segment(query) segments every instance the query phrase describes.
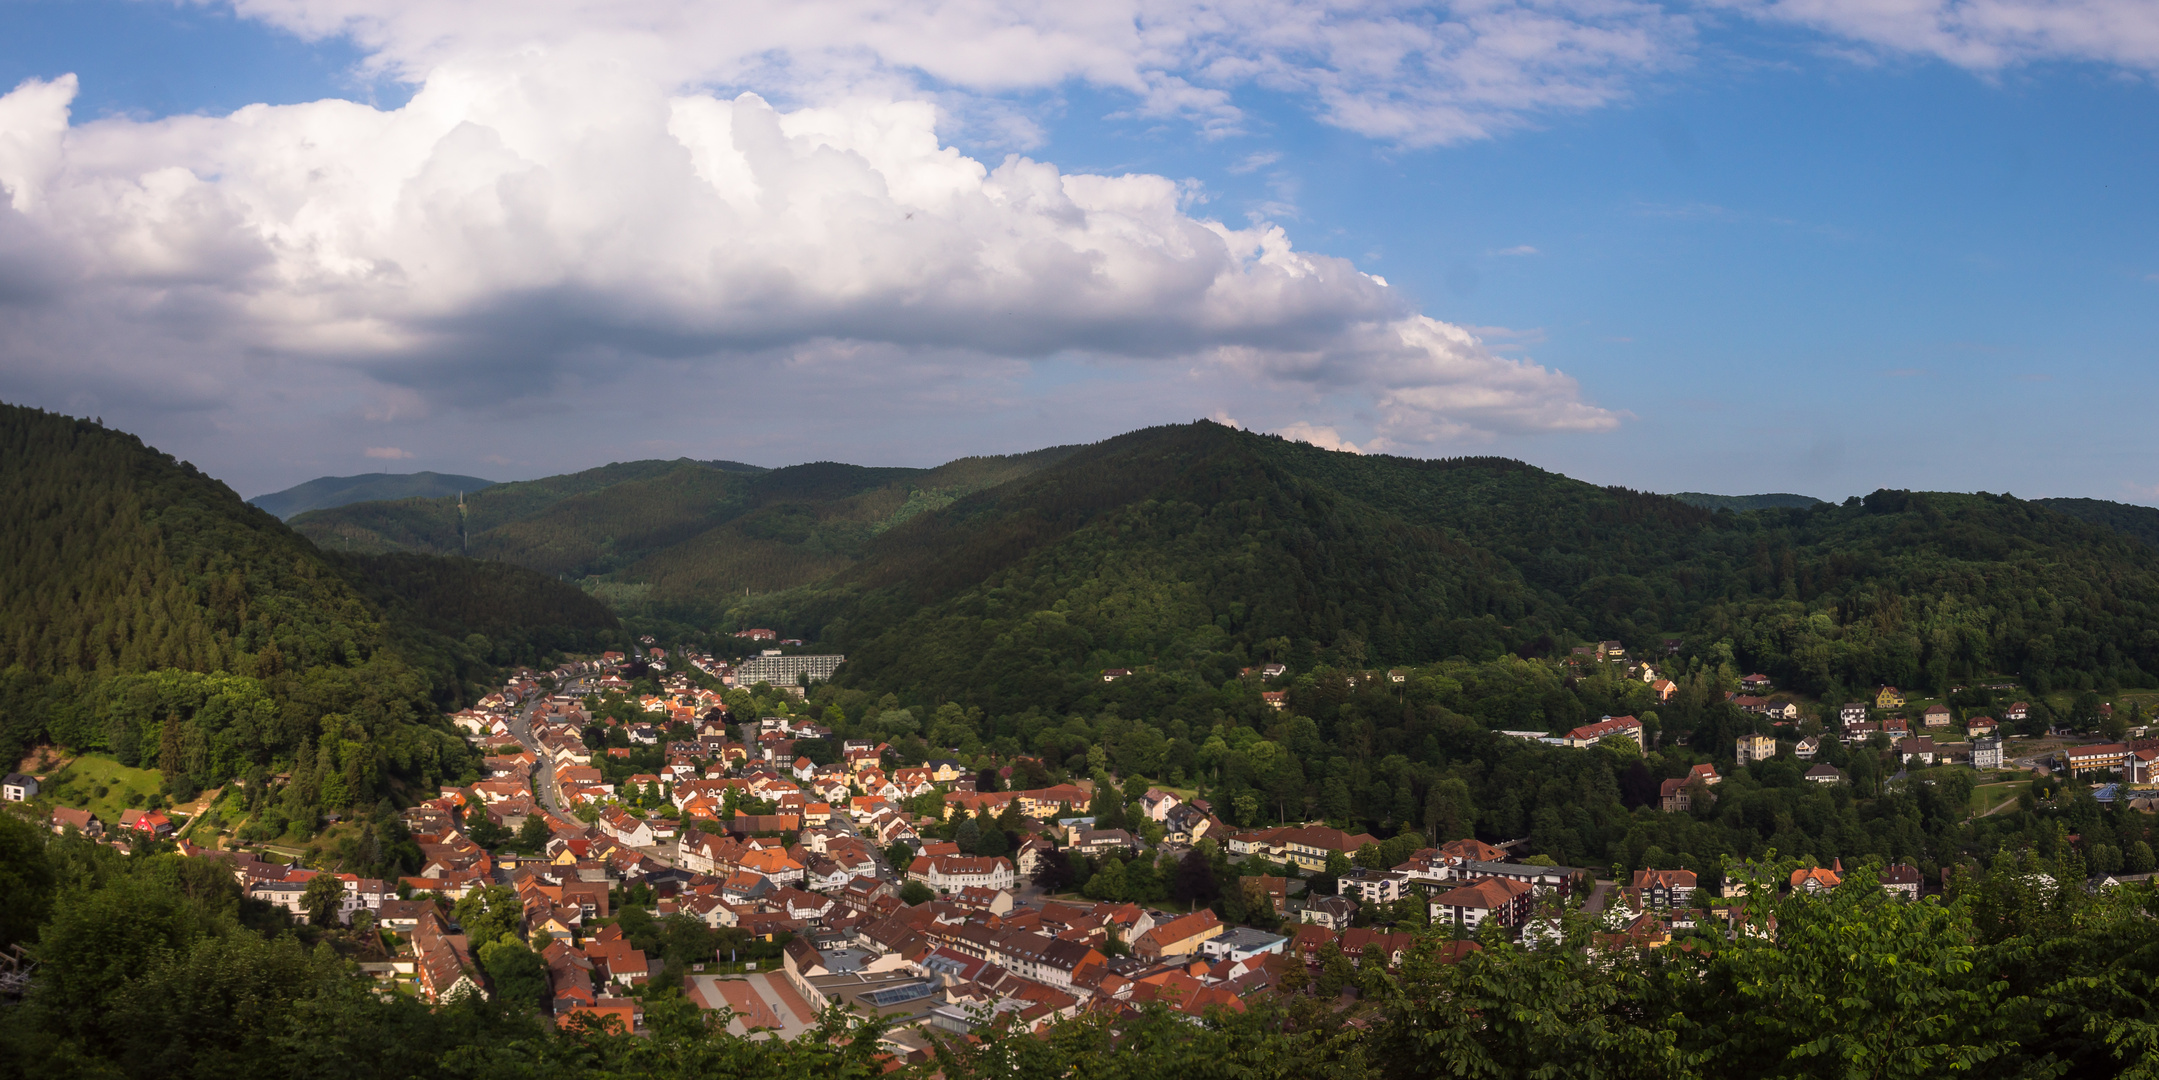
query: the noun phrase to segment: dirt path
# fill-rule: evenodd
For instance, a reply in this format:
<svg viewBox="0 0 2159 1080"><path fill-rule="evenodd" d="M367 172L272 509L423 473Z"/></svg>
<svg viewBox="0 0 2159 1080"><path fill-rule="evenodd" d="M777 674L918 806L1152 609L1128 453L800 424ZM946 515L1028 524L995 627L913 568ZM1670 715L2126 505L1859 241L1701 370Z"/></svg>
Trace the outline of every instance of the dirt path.
<svg viewBox="0 0 2159 1080"><path fill-rule="evenodd" d="M75 759L50 746L35 747L16 767L9 771L45 778L49 777L67 767Z"/></svg>

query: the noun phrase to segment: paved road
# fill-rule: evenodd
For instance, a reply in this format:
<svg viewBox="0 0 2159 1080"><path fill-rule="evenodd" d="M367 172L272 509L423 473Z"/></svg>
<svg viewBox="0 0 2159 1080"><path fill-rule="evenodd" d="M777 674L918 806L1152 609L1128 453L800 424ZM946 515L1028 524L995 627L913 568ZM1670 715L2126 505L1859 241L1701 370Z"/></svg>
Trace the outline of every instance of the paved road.
<svg viewBox="0 0 2159 1080"><path fill-rule="evenodd" d="M1602 913L1608 905L1611 897L1617 886L1615 881L1596 880L1593 884L1592 892L1582 906L1583 913L1592 915Z"/></svg>
<svg viewBox="0 0 2159 1080"><path fill-rule="evenodd" d="M870 851L879 878L894 881L904 881L904 875L889 865L885 855L885 849L873 838L865 836L843 809L836 809L827 827L837 835L854 837L863 840Z"/></svg>
<svg viewBox="0 0 2159 1080"><path fill-rule="evenodd" d="M563 822L581 827L582 823L562 805L554 774L554 764L550 756L541 751L532 730L531 722L545 697L540 697L524 704L508 725L513 736L528 750L533 752L538 760L534 777L534 786L539 796L541 804L550 814ZM572 691L580 689L585 679L571 681L564 689Z"/></svg>

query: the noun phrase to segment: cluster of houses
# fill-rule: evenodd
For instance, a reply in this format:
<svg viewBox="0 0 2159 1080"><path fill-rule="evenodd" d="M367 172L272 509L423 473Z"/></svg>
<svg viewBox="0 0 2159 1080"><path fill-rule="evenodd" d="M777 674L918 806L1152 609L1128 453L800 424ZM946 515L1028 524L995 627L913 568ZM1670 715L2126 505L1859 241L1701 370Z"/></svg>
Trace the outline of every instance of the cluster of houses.
<svg viewBox="0 0 2159 1080"><path fill-rule="evenodd" d="M635 1030L636 1003L607 995L659 975L647 958L605 930L587 935L586 921L607 916L608 887L639 882L654 889L658 913L686 915L771 941L790 934L782 970L743 974L676 972L697 1002L735 1012L734 1028L751 1037L799 1033L825 1004L838 1000L894 1022L885 1037L895 1052L922 1053L928 1029L963 1033L989 1017L1013 1014L1025 1025L1041 1025L1088 1010L1129 1010L1159 1000L1195 1015L1214 1006L1242 1008L1241 998L1278 980L1289 937L1222 924L1211 911L1165 912L1130 904L1018 904L1019 865L1012 859L963 855L952 843L916 841L903 878L927 886L935 899L911 906L899 899L901 877L882 868L868 827L895 808L875 797L850 800L863 832L802 825L787 837L683 829L675 843L644 851L629 842L646 839L610 818L582 831L549 818L557 834L539 859L491 855L457 834L455 801L446 796L406 812L429 864L405 886L454 898L484 884L509 885L524 903L523 933L548 960L556 1017L617 1014ZM430 902L415 917L410 957L420 992L432 999L480 990L467 947ZM1014 803L1044 830L1021 846L1020 861L1039 857L1052 834L1077 847L1130 838L1120 830L1094 830L1078 821L1053 829L1048 821L1089 797L1085 787L976 796L985 805ZM1372 841L1369 836L1305 827L1235 835L1241 847L1301 864ZM1191 805L1157 790L1142 803L1145 811L1168 819ZM385 901L377 920L395 929L411 914L402 901ZM1298 941L1308 951L1325 935L1314 927ZM1364 943L1345 923L1351 953Z"/></svg>
<svg viewBox="0 0 2159 1080"><path fill-rule="evenodd" d="M55 835L64 834L71 829L80 834L126 850L131 839L169 839L177 833L177 826L164 812L127 809L121 811L117 822L108 823L91 810L65 807L53 807L44 821Z"/></svg>
<svg viewBox="0 0 2159 1080"><path fill-rule="evenodd" d="M1122 1015L1156 1002L1196 1017L1211 1008L1243 1009L1245 997L1279 979L1287 938L1224 926L1211 911L1164 912L1125 903L1046 903L996 910L957 894L910 906L887 901L844 931L810 930L786 944L779 970L741 975L688 974L684 982L693 1001L735 1013L730 1029L752 1038L791 1038L809 1027L822 1009L837 1004L885 1021L881 1042L897 1058L926 1060L933 1036L966 1035L992 1022L1034 1031L1083 1013Z"/></svg>
<svg viewBox="0 0 2159 1080"><path fill-rule="evenodd" d="M1909 717L1892 711L1905 708L1906 696L1895 686L1881 686L1871 699L1841 704L1833 720L1823 717L1832 736L1855 742L1885 734L1902 764L1928 766L1953 761L1984 770L2002 768L2005 762L2000 724L2021 722L2029 717L2030 705L2016 701L2003 710L2001 719L1976 714L1963 720L1965 745L1936 740L1955 724L1953 710L1935 703ZM2159 783L2159 738L2139 741L2073 748L2063 753L2058 765L2073 775L2115 771L2132 784ZM1618 737L1645 748L1643 726L1634 716L1606 716L1557 736L1535 731L1508 731L1503 734L1557 746L1584 748ZM1741 677L1739 692L1725 692L1726 701L1742 710L1780 723L1800 720L1800 704L1787 696L1770 696L1775 686L1770 676L1757 673ZM1626 664L1628 672L1651 686L1659 701L1668 700L1677 689L1650 664L1632 662L1617 641L1578 646L1566 662L1576 668L1589 662ZM1716 778L1690 777L1664 781L1659 804L1666 811L1685 811ZM1777 755L1777 739L1767 735L1740 736L1735 755L1741 766ZM1807 772L1806 780L1821 784L1842 783L1843 775L1832 766L1820 763ZM1794 754L1800 761L1813 761L1824 736L1807 736L1795 741Z"/></svg>
<svg viewBox="0 0 2159 1080"><path fill-rule="evenodd" d="M949 759L892 768L888 746L866 739L842 742L838 760L821 764L795 752L797 740L832 738L830 730L792 716L735 724L717 696L674 675L639 707L651 720L624 724L630 744L663 747L659 771L610 782L583 737L594 720L576 694L545 694L540 675L524 671L452 721L486 751L484 777L401 812L423 860L417 872L393 883L340 875L339 920L367 914L405 940L391 968L431 1002L487 991L468 942L446 905L479 889L502 887L516 898L519 934L546 960L553 1016L615 1018L633 1032L644 1022L632 989L657 977L681 982L693 1002L732 1014L730 1030L752 1038L797 1036L835 1002L887 1021L882 1038L894 1055L922 1061L933 1033L967 1034L992 1021L1034 1029L1084 1013L1121 1015L1157 1002L1195 1017L1272 988L1299 965L1312 972L1331 961L1399 963L1416 936L1357 924L1365 907L1416 902L1431 923L1473 932L1492 924L1535 941L1543 908L1588 889L1592 875L1576 868L1513 862L1504 848L1463 839L1418 851L1391 869L1356 868L1339 876L1337 894L1292 901L1288 877L1238 878L1248 904L1288 919L1287 934L1224 924L1211 910L1153 910L1134 903L1022 902L1022 883L1057 849L1091 856L1139 854L1142 841L1083 815L1095 792L1089 780L1020 791L978 791L976 773ZM1235 859L1261 858L1312 874L1379 841L1319 823L1237 831L1223 824L1205 801L1158 789L1146 792L1139 809L1176 846L1214 839ZM655 911L785 944L778 969L742 971L724 957L664 972L611 922L613 898L631 886L649 891ZM1640 870L1607 911L1600 945L1655 946L1692 923L1695 874L1681 870ZM237 852L188 851L225 861L248 895L300 915L318 872ZM974 855L924 835L943 818L962 811L983 820L1017 813L1027 834L1012 857ZM535 854L494 853L471 838L481 819L512 831L541 820L548 838ZM1620 715L1577 727L1563 738L1522 734L1575 746L1644 735L1638 719ZM1684 811L1722 780L1712 765L1663 783L1661 808ZM620 653L546 673L557 682L619 680ZM533 785L551 779L563 807L593 807L590 824L548 810ZM100 833L106 825L78 810L54 810L54 828ZM1841 866L1794 874L1796 892L1836 887ZM1581 657L1656 675L1607 641ZM1917 894L1918 872L1893 866L1883 887ZM1740 762L1777 753L1773 739L1741 740ZM156 835L162 815L135 815L121 830ZM1478 947L1464 940L1445 946L1441 960L1458 960ZM683 659L708 674L727 666L693 654ZM901 895L912 884L928 891L928 901L908 905ZM647 639L655 665L666 654Z"/></svg>
<svg viewBox="0 0 2159 1080"><path fill-rule="evenodd" d="M1084 1013L1122 1015L1154 1001L1196 1017L1215 1007L1241 1011L1252 994L1273 989L1298 964L1311 974L1337 953L1351 964L1398 963L1418 939L1413 933L1353 926L1358 902L1384 903L1423 891L1436 916L1472 928L1487 920L1518 927L1532 909L1531 897L1567 895L1585 880L1580 871L1502 862L1505 852L1470 840L1423 851L1394 871L1358 871L1341 878L1342 895L1309 901L1286 934L1224 924L1211 910L1159 911L1126 902L1016 904L1008 890L1017 868L1005 860L925 851L906 873L937 891L935 899L909 907L895 900L887 883L853 882L836 916L805 928L785 948L783 970L762 975L689 975L691 995L711 1008L731 1007L741 1034L790 1037L807 1028L819 1009L837 1001L889 1022L884 1039L895 1055L923 1056L931 1032L967 1034L987 1022L1017 1023L1026 1031ZM1304 856L1370 844L1372 838L1314 825L1228 834L1236 848L1302 865ZM1283 911L1284 878L1245 878L1248 894ZM1441 947L1441 961L1457 960L1478 948L1466 940Z"/></svg>
<svg viewBox="0 0 2159 1080"><path fill-rule="evenodd" d="M1339 930L1348 928L1360 905L1393 903L1421 896L1430 923L1474 931L1489 922L1512 929L1521 926L1542 898L1563 899L1580 891L1589 882L1589 872L1569 867L1508 862L1505 850L1469 838L1418 851L1391 870L1356 869L1341 877L1338 897L1306 903L1300 919Z"/></svg>
<svg viewBox="0 0 2159 1080"><path fill-rule="evenodd" d="M1724 904L1713 902L1706 908L1697 907L1698 877L1694 871L1679 869L1648 869L1634 871L1628 885L1615 889L1608 905L1596 915L1601 928L1595 935L1595 944L1605 947L1660 947L1671 942L1674 932L1712 930L1730 936L1745 932L1750 885L1738 879L1728 880L1723 891ZM1845 875L1839 859L1828 868L1805 866L1791 872L1784 889L1791 894L1814 896L1839 887ZM1879 887L1891 895L1915 902L1919 897L1924 877L1915 866L1893 863L1878 874ZM1557 939L1558 927L1547 919L1524 927L1524 943L1536 945Z"/></svg>
<svg viewBox="0 0 2159 1080"><path fill-rule="evenodd" d="M584 921L605 913L604 885L640 883L653 888L658 909L770 940L790 934L782 970L759 973L677 972L696 1001L735 1012L733 1026L746 1035L799 1033L827 1003L839 1000L894 1021L886 1036L895 1051L921 1052L926 1029L966 1032L988 1017L1010 1014L1036 1026L1089 1009L1129 1010L1159 999L1194 1015L1274 984L1287 962L1316 962L1330 943L1355 959L1375 943L1392 958L1411 938L1352 926L1354 901L1322 897L1305 910L1296 938L1222 924L1211 911L1163 912L1131 904L1020 904L1019 885L1054 847L1092 856L1136 854L1144 845L1126 829L1097 829L1083 811L1095 794L1089 781L1019 791L977 791L975 774L954 760L890 768L888 746L861 740L842 743L839 761L821 765L792 754L794 740L832 733L792 717L732 726L692 699L646 704L696 711L666 718L691 724L696 738L667 744L664 770L625 785L658 789L677 813L666 818L611 801L588 829L547 818L553 836L543 859L492 856L454 833L458 817L515 805L539 758L546 757L568 791L578 780L579 758L552 754L546 733L588 723L571 700L538 702L531 748L489 756L489 778L408 812L429 864L407 887L454 896L488 881L515 886L526 905L525 933L548 957L558 1017L618 1010L604 990L652 976L647 958L585 932ZM1204 802L1157 789L1146 792L1139 809L1175 845L1216 838L1236 857L1260 857L1312 872L1377 840L1319 824L1233 832ZM1459 858L1404 873L1472 927L1488 915L1463 893L1499 889L1510 898L1568 884L1566 871L1505 865L1498 849L1479 848L1476 868ZM1030 824L1013 858L970 855L922 836L940 813L992 818L1015 812ZM444 932L415 937L425 987L476 989L449 977L459 955L457 934ZM1255 877L1257 899L1287 914L1287 880ZM910 907L899 896L905 883L920 883L934 899ZM911 854L903 866L885 867L881 855L901 843ZM1513 926L1523 905L1511 898L1496 917ZM769 814L740 808L750 801L769 804Z"/></svg>

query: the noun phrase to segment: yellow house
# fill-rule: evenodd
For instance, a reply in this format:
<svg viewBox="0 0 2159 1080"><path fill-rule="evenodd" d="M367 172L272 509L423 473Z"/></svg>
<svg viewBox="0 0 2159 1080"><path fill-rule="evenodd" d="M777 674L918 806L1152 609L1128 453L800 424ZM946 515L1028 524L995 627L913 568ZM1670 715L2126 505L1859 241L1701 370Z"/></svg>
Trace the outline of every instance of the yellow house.
<svg viewBox="0 0 2159 1080"><path fill-rule="evenodd" d="M1880 709L1886 709L1902 707L1905 703L1905 698L1897 688L1892 686L1882 686L1878 691L1875 701L1875 708Z"/></svg>
<svg viewBox="0 0 2159 1080"><path fill-rule="evenodd" d="M1738 738L1736 746L1736 761L1741 765L1774 759L1777 751L1776 741L1773 737L1764 735L1743 735Z"/></svg>

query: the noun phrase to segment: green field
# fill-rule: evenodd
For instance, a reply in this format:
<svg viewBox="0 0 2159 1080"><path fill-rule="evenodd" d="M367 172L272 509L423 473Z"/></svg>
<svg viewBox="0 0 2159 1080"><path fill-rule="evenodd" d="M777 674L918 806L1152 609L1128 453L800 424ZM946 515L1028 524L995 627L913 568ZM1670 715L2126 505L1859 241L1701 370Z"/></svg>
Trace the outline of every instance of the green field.
<svg viewBox="0 0 2159 1080"><path fill-rule="evenodd" d="M125 767L112 758L99 755L80 756L48 777L41 794L56 805L90 810L108 824L117 825L122 809L146 807L149 797L160 792L161 774L156 770Z"/></svg>
<svg viewBox="0 0 2159 1080"><path fill-rule="evenodd" d="M2007 802L2015 799L2020 791L2029 789L2029 783L2023 780L2003 783L1978 785L1972 790L1971 811L1974 816L1983 814Z"/></svg>

